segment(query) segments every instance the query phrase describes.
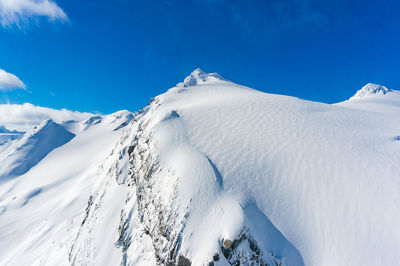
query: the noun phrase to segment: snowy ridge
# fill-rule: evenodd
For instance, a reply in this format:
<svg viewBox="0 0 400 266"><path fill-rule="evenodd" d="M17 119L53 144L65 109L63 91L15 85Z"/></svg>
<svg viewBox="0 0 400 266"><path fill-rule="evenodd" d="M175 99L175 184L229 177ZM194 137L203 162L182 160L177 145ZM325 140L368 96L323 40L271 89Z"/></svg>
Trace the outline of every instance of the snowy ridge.
<svg viewBox="0 0 400 266"><path fill-rule="evenodd" d="M292 97L264 93L213 77L196 69L184 82L153 99L149 105L134 115L125 111L106 116L95 116L82 123L68 121L63 125L76 135L73 139L51 152L27 173L0 186L0 245L0 264L83 265L296 265L395 265L400 259L400 232L396 223L400 219L398 174L400 170L400 121L394 112L397 107L397 91L358 100L331 105L307 101ZM379 108L369 109L379 97Z"/></svg>
<svg viewBox="0 0 400 266"><path fill-rule="evenodd" d="M203 265L216 260L223 265L229 263L225 256L233 263L238 262L268 263L274 266L285 261L291 264L302 264L301 257L293 247L254 205L250 205L245 209L245 213L257 218L256 226L251 219L245 221L240 207L225 196L221 196L221 201L217 200L221 180L217 170L210 160L192 147L192 152L181 154L181 145L188 147L189 143L182 143L178 146L178 151L168 145L167 150L171 150L185 160L185 168L176 168L175 164L171 165L161 162L162 149L156 144L152 133L155 128L167 121L179 118L178 113L158 110L159 100L155 100L129 129L124 135L112 153L115 162L106 163L111 166L106 178L89 200L83 225L71 250L70 261L79 264L88 264L87 257L102 264L112 263L102 255L90 252L93 248L93 243L97 243L100 250L114 250L112 258L122 254L122 264L146 265L182 263L189 258L196 265ZM121 211L119 224L114 224L114 230L118 229L119 236L115 244L120 250L116 249L111 242L100 241L92 238L102 234L110 225L110 217L116 217L106 212L121 208L121 202L123 207ZM211 228L198 222L204 220L215 224L216 230L209 235L209 240L204 242L205 232ZM274 250L286 255L284 259L274 255L272 250L266 250L264 246L258 246L256 238L264 244L274 246ZM233 224L224 229L220 227L218 219L232 220ZM211 183L202 185L204 172L203 167L206 167ZM194 248L191 242L185 243L192 236L198 236ZM217 216L204 214L214 210L221 213ZM199 180L192 184L191 178L196 176ZM128 190L117 186L123 184L128 185ZM210 185L215 190L210 198ZM126 198L121 197L122 190L126 192ZM243 218L235 222L236 214ZM220 240L221 229L226 232ZM197 255L185 253L196 251ZM271 244L271 236L276 243ZM241 227L244 222L247 227ZM254 232L257 237L253 237Z"/></svg>
<svg viewBox="0 0 400 266"><path fill-rule="evenodd" d="M115 130L133 116L130 112L122 111L114 114L102 116L101 123L87 127L82 123L71 122L67 123L74 131L75 137L61 146L52 150L39 162L27 172L0 185L0 265L68 265L68 255L70 251L73 239L75 238L84 217L85 209L92 188L102 176L102 164L123 132L122 128ZM35 136L45 128L57 128L61 125L55 125L48 120L43 126L37 128L28 136ZM49 140L45 134L41 134L40 142ZM55 134L56 139L62 139L60 134Z"/></svg>
<svg viewBox="0 0 400 266"><path fill-rule="evenodd" d="M366 111L379 113L389 115L398 116L400 112L400 91L396 90L388 89L385 86L369 83L362 88L352 97L349 100L335 104L336 105Z"/></svg>
<svg viewBox="0 0 400 266"><path fill-rule="evenodd" d="M15 176L21 175L25 173L43 158L51 151L56 148L63 145L74 137L74 134L66 130L61 126L51 120L46 120L37 127L28 132L20 139L0 147L0 160L2 163L0 167L0 182L4 181Z"/></svg>
<svg viewBox="0 0 400 266"><path fill-rule="evenodd" d="M310 102L290 97L267 94L231 83L211 83L201 83L201 90L181 90L174 88L159 96L136 117L113 152L116 161L109 163L108 177L89 200L85 222L71 253L71 260L83 265L94 261L99 264L111 263L100 253L90 251L96 246L101 250L112 250L112 257L120 258L123 265L185 264L200 265L260 264L279 265L390 265L398 259L395 251L376 247L373 243L379 242L384 247L398 247L399 235L393 233L393 216L400 216L396 206L386 203L399 201L391 180L400 169L392 160L400 162L400 157L395 137L400 128L398 121L391 116ZM106 237L115 240L115 247L101 240L101 233L112 225L114 231ZM119 225L110 213L121 208ZM375 216L380 217L380 225L376 224ZM390 209L382 210L382 203ZM125 191L125 197L121 197L121 191ZM349 142L352 153L348 153Z"/></svg>

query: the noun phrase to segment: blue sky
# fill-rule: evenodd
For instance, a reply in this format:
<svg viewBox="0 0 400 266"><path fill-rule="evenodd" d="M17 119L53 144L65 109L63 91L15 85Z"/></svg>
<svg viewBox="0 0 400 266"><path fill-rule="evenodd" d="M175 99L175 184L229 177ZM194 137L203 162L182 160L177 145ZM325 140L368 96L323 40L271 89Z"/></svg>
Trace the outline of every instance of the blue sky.
<svg viewBox="0 0 400 266"><path fill-rule="evenodd" d="M58 8L40 13L23 10L15 17L1 10L1 3L10 0L0 0L0 68L19 77L26 84L26 89L0 91L0 103L20 103L29 102L36 105L84 111L108 113L123 109L134 111L147 104L150 98L162 93L184 79L193 69L200 67L207 72L217 72L227 79L262 91L295 96L306 99L331 103L347 99L367 82L378 83L394 89L400 89L400 4L396 1L362 1L266 0L262 1L218 0L116 0L112 1L94 0L58 0L54 3L49 0L17 0L21 2L48 2Z"/></svg>

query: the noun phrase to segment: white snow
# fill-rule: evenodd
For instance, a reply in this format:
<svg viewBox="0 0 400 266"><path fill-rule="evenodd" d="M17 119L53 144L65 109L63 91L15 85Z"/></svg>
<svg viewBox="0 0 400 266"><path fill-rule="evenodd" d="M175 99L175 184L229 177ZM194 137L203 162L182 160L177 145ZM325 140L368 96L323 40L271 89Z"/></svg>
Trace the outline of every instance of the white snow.
<svg viewBox="0 0 400 266"><path fill-rule="evenodd" d="M46 120L40 125L24 135L20 140L17 140L0 147L0 161L2 162L0 166L0 183L15 176L21 175L25 173L43 158L51 151L56 148L63 145L69 141L74 137L74 134L68 131L61 126L51 120Z"/></svg>
<svg viewBox="0 0 400 266"><path fill-rule="evenodd" d="M83 219L85 211L92 187L103 171L101 167L102 163L109 154L117 141L121 136L123 130L115 130L132 115L125 111L102 117L102 122L86 128L85 123L81 124L82 130L75 132L76 136L63 145L50 151L46 156L26 173L0 185L0 265L67 265L72 242L76 236ZM42 142L45 148L50 142L53 144L58 141L67 139L73 135L51 121L48 121L17 142L24 144L22 151L32 142L31 138L37 139L32 145ZM36 147L30 146L35 149L27 153L28 158L38 152Z"/></svg>
<svg viewBox="0 0 400 266"><path fill-rule="evenodd" d="M278 241L272 246L266 245L267 250L274 247L281 250L281 255L296 265L300 262L297 252L290 248L292 244L299 252L306 265L393 265L400 260L400 231L396 223L400 218L400 184L397 179L400 173L400 145L393 139L400 134L400 122L397 116L381 114L373 111L360 111L350 108L307 101L291 97L264 93L224 81L213 81L181 90L176 88L158 97L159 106L148 112L148 119L155 125L152 130L162 163L166 167L174 170L179 178L178 201L184 205L190 198L189 217L183 236L182 251L197 264L203 264L215 252L218 239L232 239L243 226L243 210L253 206L282 233L288 241ZM169 194L170 190L161 190L162 195ZM266 230L255 234L268 234ZM218 170L219 174L215 174L214 167Z"/></svg>
<svg viewBox="0 0 400 266"><path fill-rule="evenodd" d="M400 113L400 91L396 90L390 90L383 86L369 83L361 89L353 96L349 100L335 104L337 105L362 110L369 111L396 116L398 117Z"/></svg>
<svg viewBox="0 0 400 266"><path fill-rule="evenodd" d="M215 265L227 265L234 260L244 263L255 253L254 242L264 263L287 265L396 265L400 259L400 230L397 224L400 219L400 148L399 91L367 86L369 93L334 105L308 101L292 97L265 93L232 83L215 74L206 74L198 68L183 82L156 98L135 118L126 111L107 116L95 116L82 123L71 121L62 124L63 128L77 135L72 140L53 150L26 173L0 185L0 265L61 265L73 263L80 265L154 265L161 260L167 261L171 254L188 258L195 265L207 265L217 253L220 258ZM225 258L222 248L238 242L232 258Z"/></svg>

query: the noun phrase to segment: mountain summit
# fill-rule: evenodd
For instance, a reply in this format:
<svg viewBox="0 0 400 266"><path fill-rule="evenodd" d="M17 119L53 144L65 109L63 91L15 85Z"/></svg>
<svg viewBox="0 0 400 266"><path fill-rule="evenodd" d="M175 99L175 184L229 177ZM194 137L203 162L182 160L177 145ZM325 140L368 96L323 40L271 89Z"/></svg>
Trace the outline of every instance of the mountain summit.
<svg viewBox="0 0 400 266"><path fill-rule="evenodd" d="M366 84L366 85L356 92L356 94L349 99L358 99L366 97L364 96L377 95L384 95L388 92L389 92L393 91L382 85L371 83Z"/></svg>
<svg viewBox="0 0 400 266"><path fill-rule="evenodd" d="M225 79L221 77L218 73L207 73L202 70L203 69L198 68L193 71L192 71L190 75L185 78L183 82L177 84L177 87L189 87L199 85L208 82L222 81L226 81Z"/></svg>

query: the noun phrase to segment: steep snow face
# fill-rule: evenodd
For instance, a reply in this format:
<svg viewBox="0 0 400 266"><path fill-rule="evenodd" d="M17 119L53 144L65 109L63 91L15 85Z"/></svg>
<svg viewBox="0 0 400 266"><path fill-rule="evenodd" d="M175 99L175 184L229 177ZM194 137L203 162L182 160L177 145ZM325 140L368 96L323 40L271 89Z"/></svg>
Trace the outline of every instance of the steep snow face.
<svg viewBox="0 0 400 266"><path fill-rule="evenodd" d="M384 114L398 116L400 113L400 91L396 90L388 89L385 86L369 83L361 89L352 97L349 100L335 104L337 105L350 108L368 111L371 111Z"/></svg>
<svg viewBox="0 0 400 266"><path fill-rule="evenodd" d="M0 166L0 182L3 182L13 177L24 174L32 167L45 157L49 152L58 147L63 145L74 137L74 134L68 131L58 124L51 120L47 120L29 132L24 135L21 139L0 147L0 161L2 162Z"/></svg>
<svg viewBox="0 0 400 266"><path fill-rule="evenodd" d="M7 152L11 158L24 151L25 157L28 161L45 148L60 146L52 150L33 167L23 174L0 184L0 265L69 265L68 256L75 238L85 216L87 204L92 190L98 179L104 180L103 172L109 169L102 169L102 163L110 154L117 140L121 138L123 125L133 115L125 110L111 115L101 116L101 122L88 126L84 123L71 122L67 123L74 131L75 137L60 126L51 121L47 121L33 131L29 133L13 145L13 153ZM3 158L0 166L4 169ZM119 222L118 213L115 217ZM120 261L119 257L113 260ZM61 145L60 141L65 143Z"/></svg>

